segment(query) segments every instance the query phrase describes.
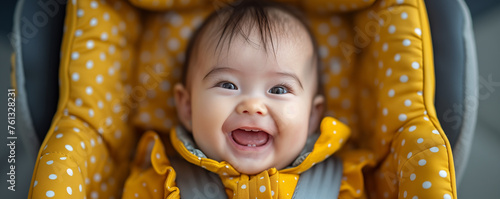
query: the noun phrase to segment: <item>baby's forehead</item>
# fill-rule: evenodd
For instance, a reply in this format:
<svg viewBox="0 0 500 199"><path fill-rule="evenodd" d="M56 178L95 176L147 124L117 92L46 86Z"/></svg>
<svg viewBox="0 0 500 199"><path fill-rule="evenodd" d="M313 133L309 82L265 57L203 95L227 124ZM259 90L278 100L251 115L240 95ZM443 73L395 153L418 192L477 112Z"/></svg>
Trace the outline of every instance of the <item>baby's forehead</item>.
<svg viewBox="0 0 500 199"><path fill-rule="evenodd" d="M194 35L188 48L186 63L183 70L183 80L187 85L193 70L199 70L192 68L198 66L200 62L204 62L206 58L223 58L236 49L231 47L240 44L253 46L269 54L283 53L284 47L300 50L301 52L300 56L306 56L310 66L315 68L311 71L317 71L318 57L315 41L306 23L298 12L285 7L275 6L268 6L263 8L248 8L243 12L229 8L218 11L209 16L200 28Z"/></svg>
<svg viewBox="0 0 500 199"><path fill-rule="evenodd" d="M312 35L307 28L305 23L293 15L293 14L278 8L270 7L266 9L267 14L264 18L260 16L249 13L240 17L239 19L227 19L230 17L234 17L229 11L223 12L215 12L217 16L209 18L206 25L202 31L201 29L197 39L201 42L197 43L206 47L216 47L212 50L218 50L229 49L232 43L242 38L250 44L263 44L263 50L273 49L273 48L279 40L286 42L291 42L304 41L311 42ZM260 37L252 40L251 36L255 34Z"/></svg>

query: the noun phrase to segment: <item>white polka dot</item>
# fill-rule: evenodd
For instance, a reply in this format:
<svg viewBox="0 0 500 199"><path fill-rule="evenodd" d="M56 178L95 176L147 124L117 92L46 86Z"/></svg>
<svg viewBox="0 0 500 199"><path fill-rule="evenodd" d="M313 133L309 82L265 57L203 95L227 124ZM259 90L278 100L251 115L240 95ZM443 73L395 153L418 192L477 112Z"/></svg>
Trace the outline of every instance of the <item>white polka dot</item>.
<svg viewBox="0 0 500 199"><path fill-rule="evenodd" d="M404 101L404 105L408 107L411 106L412 103L411 100L407 99Z"/></svg>
<svg viewBox="0 0 500 199"><path fill-rule="evenodd" d="M88 60L86 63L86 67L87 69L91 69L93 66L94 65L92 60Z"/></svg>
<svg viewBox="0 0 500 199"><path fill-rule="evenodd" d="M330 35L328 38L328 43L330 46L335 47L337 46L339 41L337 36L335 35Z"/></svg>
<svg viewBox="0 0 500 199"><path fill-rule="evenodd" d="M422 185L423 188L425 189L429 189L432 185L430 181L425 181Z"/></svg>
<svg viewBox="0 0 500 199"><path fill-rule="evenodd" d="M156 158L159 159L160 159L160 154L158 153L156 153Z"/></svg>
<svg viewBox="0 0 500 199"><path fill-rule="evenodd" d="M271 191L271 195L274 196L274 191Z"/></svg>
<svg viewBox="0 0 500 199"><path fill-rule="evenodd" d="M389 67L386 71L386 76L389 77L392 73L392 69L390 68Z"/></svg>
<svg viewBox="0 0 500 199"><path fill-rule="evenodd" d="M75 36L78 37L82 35L82 30L76 30L75 32Z"/></svg>
<svg viewBox="0 0 500 199"><path fill-rule="evenodd" d="M93 109L89 109L88 113L89 115L89 117L93 117L94 116L94 112Z"/></svg>
<svg viewBox="0 0 500 199"><path fill-rule="evenodd" d="M405 83L408 81L408 76L407 75L403 75L401 76L400 77L400 82Z"/></svg>
<svg viewBox="0 0 500 199"><path fill-rule="evenodd" d="M63 134L60 133L56 135L56 138L60 138L63 137Z"/></svg>
<svg viewBox="0 0 500 199"><path fill-rule="evenodd" d="M49 165L53 164L53 160L50 160L45 163L48 165Z"/></svg>
<svg viewBox="0 0 500 199"><path fill-rule="evenodd" d="M90 26L96 26L98 22L99 21L95 18L92 18L90 21Z"/></svg>
<svg viewBox="0 0 500 199"><path fill-rule="evenodd" d="M110 76L114 74L114 68L109 68L108 71L108 73Z"/></svg>
<svg viewBox="0 0 500 199"><path fill-rule="evenodd" d="M97 103L99 109L102 109L103 107L103 102L99 100Z"/></svg>
<svg viewBox="0 0 500 199"><path fill-rule="evenodd" d="M382 47L382 49L385 53L388 49L388 44L386 43L384 43Z"/></svg>
<svg viewBox="0 0 500 199"><path fill-rule="evenodd" d="M67 171L68 175L72 176L73 174L73 173L72 169L68 168Z"/></svg>
<svg viewBox="0 0 500 199"><path fill-rule="evenodd" d="M420 36L421 36L422 33L420 28L415 28L415 30L414 30L417 35Z"/></svg>
<svg viewBox="0 0 500 199"><path fill-rule="evenodd" d="M439 131L437 130L433 130L432 133L435 134L439 135Z"/></svg>
<svg viewBox="0 0 500 199"><path fill-rule="evenodd" d="M265 186L260 186L259 190L261 193L265 192L266 188Z"/></svg>
<svg viewBox="0 0 500 199"><path fill-rule="evenodd" d="M74 81L78 81L79 79L79 74L75 72L75 73L72 74L72 80Z"/></svg>
<svg viewBox="0 0 500 199"><path fill-rule="evenodd" d="M407 159L411 158L412 154L412 152L409 152L407 156Z"/></svg>
<svg viewBox="0 0 500 199"><path fill-rule="evenodd" d="M81 106L83 103L81 99L79 98L78 97L75 101L75 105L77 106Z"/></svg>
<svg viewBox="0 0 500 199"><path fill-rule="evenodd" d="M55 194L54 191L50 190L46 192L46 196L49 197L54 197Z"/></svg>
<svg viewBox="0 0 500 199"><path fill-rule="evenodd" d="M107 92L105 95L105 97L107 101L111 101L112 98L111 93Z"/></svg>
<svg viewBox="0 0 500 199"><path fill-rule="evenodd" d="M121 132L122 131L119 130L115 131L114 135L116 139L119 139L121 136Z"/></svg>
<svg viewBox="0 0 500 199"><path fill-rule="evenodd" d="M448 194L444 194L443 198L446 199L452 199L452 197Z"/></svg>
<svg viewBox="0 0 500 199"><path fill-rule="evenodd" d="M392 34L396 31L396 27L394 25L390 25L388 29L388 31L391 35Z"/></svg>
<svg viewBox="0 0 500 199"><path fill-rule="evenodd" d="M83 185L79 184L79 191L82 192L82 186Z"/></svg>
<svg viewBox="0 0 500 199"><path fill-rule="evenodd" d="M89 96L90 95L94 92L93 91L92 87L88 86L87 88L86 86L86 92Z"/></svg>
<svg viewBox="0 0 500 199"><path fill-rule="evenodd" d="M77 17L82 17L84 14L84 10L82 9L78 9L77 12Z"/></svg>
<svg viewBox="0 0 500 199"><path fill-rule="evenodd" d="M50 174L49 177L49 179L53 180L57 179L57 175L53 174Z"/></svg>
<svg viewBox="0 0 500 199"><path fill-rule="evenodd" d="M328 56L329 52L327 47L323 46L320 46L319 49L319 54L321 58L326 58L324 57Z"/></svg>
<svg viewBox="0 0 500 199"><path fill-rule="evenodd" d="M422 166L426 165L426 160L424 159L422 159L418 161L418 163L421 167Z"/></svg>
<svg viewBox="0 0 500 199"><path fill-rule="evenodd" d="M73 149L71 145L65 145L65 148L69 151L73 151Z"/></svg>
<svg viewBox="0 0 500 199"><path fill-rule="evenodd" d="M71 55L72 60L77 60L79 57L79 53L77 52L73 52Z"/></svg>
<svg viewBox="0 0 500 199"><path fill-rule="evenodd" d="M86 43L87 50L88 49L93 49L95 45L94 41L92 40L88 40Z"/></svg>
<svg viewBox="0 0 500 199"><path fill-rule="evenodd" d="M392 89L391 88L388 92L388 96L391 97L393 97L395 95L395 91Z"/></svg>
<svg viewBox="0 0 500 199"><path fill-rule="evenodd" d="M82 149L85 149L85 145L83 141L80 142Z"/></svg>
<svg viewBox="0 0 500 199"><path fill-rule="evenodd" d="M384 116L387 116L388 114L388 109L387 108L383 108L382 112Z"/></svg>
<svg viewBox="0 0 500 199"><path fill-rule="evenodd" d="M243 184L241 187L241 189L246 189L246 184Z"/></svg>
<svg viewBox="0 0 500 199"><path fill-rule="evenodd" d="M387 129L386 125L382 125L381 128L382 132L386 132L387 130Z"/></svg>
<svg viewBox="0 0 500 199"><path fill-rule="evenodd" d="M71 187L67 187L66 189L68 194L71 195L72 195L72 191Z"/></svg>
<svg viewBox="0 0 500 199"><path fill-rule="evenodd" d="M411 45L411 41L408 39L404 39L403 41L403 45L406 46L410 46Z"/></svg>
<svg viewBox="0 0 500 199"><path fill-rule="evenodd" d="M168 41L168 46L170 50L174 51L178 49L180 45L180 43L177 39L173 38Z"/></svg>
<svg viewBox="0 0 500 199"><path fill-rule="evenodd" d="M91 193L91 197L94 198L98 198L99 196L97 192L96 191L92 191Z"/></svg>
<svg viewBox="0 0 500 199"><path fill-rule="evenodd" d="M412 131L416 130L416 126L410 126L409 128L409 132L414 132Z"/></svg>
<svg viewBox="0 0 500 199"><path fill-rule="evenodd" d="M407 191L406 192L405 190L403 195L405 199L407 196Z"/></svg>
<svg viewBox="0 0 500 199"><path fill-rule="evenodd" d="M400 114L398 118L400 121L405 121L407 118L406 114Z"/></svg>
<svg viewBox="0 0 500 199"><path fill-rule="evenodd" d="M400 61L401 57L400 54L395 54L394 59L396 62Z"/></svg>
<svg viewBox="0 0 500 199"><path fill-rule="evenodd" d="M103 76L99 74L99 75L96 76L96 81L99 85L100 84L103 82Z"/></svg>
<svg viewBox="0 0 500 199"><path fill-rule="evenodd" d="M106 11L103 15L103 19L106 21L108 21L110 16L109 15Z"/></svg>
<svg viewBox="0 0 500 199"><path fill-rule="evenodd" d="M416 62L412 62L412 68L417 69L419 69L420 65L419 63L415 61Z"/></svg>
<svg viewBox="0 0 500 199"><path fill-rule="evenodd" d="M399 4L401 4L405 1L403 0L397 0L398 5Z"/></svg>
<svg viewBox="0 0 500 199"><path fill-rule="evenodd" d="M405 139L403 139L401 143L401 146L404 146L405 144Z"/></svg>
<svg viewBox="0 0 500 199"><path fill-rule="evenodd" d="M181 33L181 37L186 39L190 37L192 33L191 28L187 27L183 27L180 32Z"/></svg>
<svg viewBox="0 0 500 199"><path fill-rule="evenodd" d="M412 173L410 176L410 180L413 181L416 179L416 174Z"/></svg>
<svg viewBox="0 0 500 199"><path fill-rule="evenodd" d="M329 30L329 28L328 24L324 23L323 23L319 25L318 28L318 32L323 35L324 35L328 34Z"/></svg>
<svg viewBox="0 0 500 199"><path fill-rule="evenodd" d="M418 199L418 196L413 196L412 199Z"/></svg>
<svg viewBox="0 0 500 199"><path fill-rule="evenodd" d="M437 147L434 147L430 148L430 151L434 153L438 152L439 150L439 148Z"/></svg>
<svg viewBox="0 0 500 199"><path fill-rule="evenodd" d="M444 170L440 170L439 172L439 176L444 178L447 177L447 172Z"/></svg>
<svg viewBox="0 0 500 199"><path fill-rule="evenodd" d="M102 41L107 41L108 37L108 34L105 32L104 31L101 35L101 37L100 37Z"/></svg>
<svg viewBox="0 0 500 199"><path fill-rule="evenodd" d="M99 57L103 62L106 58L106 54L103 52L101 52L99 56Z"/></svg>
<svg viewBox="0 0 500 199"><path fill-rule="evenodd" d="M114 45L110 45L108 49L109 54L114 54L116 49Z"/></svg>
<svg viewBox="0 0 500 199"><path fill-rule="evenodd" d="M407 19L408 18L408 14L406 12L402 12L401 15L402 20L403 19Z"/></svg>
<svg viewBox="0 0 500 199"><path fill-rule="evenodd" d="M93 181L99 182L101 179L101 175L98 173L95 174L93 179L95 180Z"/></svg>
<svg viewBox="0 0 500 199"><path fill-rule="evenodd" d="M337 87L334 87L330 88L329 92L329 96L333 99L335 99L339 97L340 93L339 89Z"/></svg>
<svg viewBox="0 0 500 199"><path fill-rule="evenodd" d="M90 6L91 4L91 8L96 9L98 7L98 3L95 1L91 1Z"/></svg>
<svg viewBox="0 0 500 199"><path fill-rule="evenodd" d="M419 144L423 142L425 140L423 138L419 138L418 140L417 138L417 143L419 143Z"/></svg>
<svg viewBox="0 0 500 199"><path fill-rule="evenodd" d="M75 127L74 126L73 130L78 133L79 131L80 133L80 129L79 129Z"/></svg>

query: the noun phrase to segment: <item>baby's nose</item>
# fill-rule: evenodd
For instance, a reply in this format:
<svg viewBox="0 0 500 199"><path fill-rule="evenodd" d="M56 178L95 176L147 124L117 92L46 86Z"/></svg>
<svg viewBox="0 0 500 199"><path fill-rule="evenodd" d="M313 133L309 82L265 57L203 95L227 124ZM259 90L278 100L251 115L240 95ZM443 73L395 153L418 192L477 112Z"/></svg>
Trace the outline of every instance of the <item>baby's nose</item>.
<svg viewBox="0 0 500 199"><path fill-rule="evenodd" d="M263 102L261 100L257 99L247 99L243 101L236 107L236 111L241 114L245 114L246 113L251 115L256 114L263 115L267 115L267 108Z"/></svg>

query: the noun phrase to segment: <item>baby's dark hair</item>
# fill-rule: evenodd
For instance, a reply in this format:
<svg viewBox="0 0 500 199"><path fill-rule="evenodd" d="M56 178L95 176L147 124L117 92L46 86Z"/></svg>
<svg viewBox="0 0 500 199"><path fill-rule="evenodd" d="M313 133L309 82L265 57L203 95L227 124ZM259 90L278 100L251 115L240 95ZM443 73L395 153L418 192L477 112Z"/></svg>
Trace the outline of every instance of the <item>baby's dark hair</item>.
<svg viewBox="0 0 500 199"><path fill-rule="evenodd" d="M186 58L182 70L181 83L186 85L188 69L195 49L201 40L201 36L206 30L208 25L214 23L217 19L221 19L221 28L217 30L220 36L215 49L214 54L220 53L224 47L229 51L229 47L234 37L239 35L243 37L247 42L251 43L249 38L253 25L257 25L256 30L260 35L261 42L264 46L266 52L269 45L276 56L275 41L277 40L273 36L273 31L278 31L277 25L283 25L272 20L279 20L279 17L271 14L270 10L278 10L290 15L300 23L307 32L312 43L314 60L318 76L318 80L317 93L322 93L322 89L320 81L320 68L321 63L318 51L317 43L309 27L309 23L305 19L301 12L294 7L280 3L268 0L241 0L235 2L215 11L210 15L207 18L195 32L189 42L186 53ZM241 23L250 22L252 26L246 29Z"/></svg>

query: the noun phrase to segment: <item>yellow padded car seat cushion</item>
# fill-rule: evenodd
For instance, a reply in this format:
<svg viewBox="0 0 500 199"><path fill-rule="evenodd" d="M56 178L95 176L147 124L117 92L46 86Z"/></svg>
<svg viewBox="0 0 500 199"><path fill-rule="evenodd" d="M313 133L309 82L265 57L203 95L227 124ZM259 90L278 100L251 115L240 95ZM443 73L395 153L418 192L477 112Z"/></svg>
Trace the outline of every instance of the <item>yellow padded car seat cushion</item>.
<svg viewBox="0 0 500 199"><path fill-rule="evenodd" d="M29 197L120 197L124 181L127 177L137 139L146 130L153 130L165 137L177 123L172 88L179 79L187 42L195 29L201 24L206 16L219 6L221 1L179 0L101 0L74 0L68 2L61 56L59 106L51 127L42 145L34 172ZM352 130L351 138L337 155L343 159L344 169L340 198L456 198L455 177L450 145L438 122L433 104L434 86L432 46L425 8L422 0L398 0L314 1L290 0L285 2L295 5L304 10L319 44L319 52L323 62L321 78L327 103L326 115L334 117L347 124Z"/></svg>

